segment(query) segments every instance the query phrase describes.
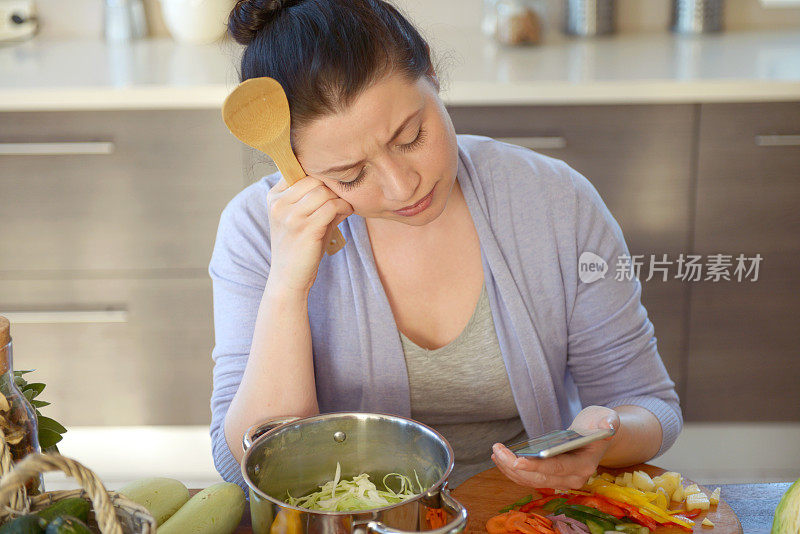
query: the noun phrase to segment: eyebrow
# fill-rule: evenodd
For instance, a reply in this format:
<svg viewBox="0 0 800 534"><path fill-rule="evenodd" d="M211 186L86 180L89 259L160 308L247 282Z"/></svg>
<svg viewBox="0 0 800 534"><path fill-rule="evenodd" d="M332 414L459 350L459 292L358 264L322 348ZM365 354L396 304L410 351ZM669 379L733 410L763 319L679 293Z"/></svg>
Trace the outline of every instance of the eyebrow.
<svg viewBox="0 0 800 534"><path fill-rule="evenodd" d="M389 144L396 139L407 125L412 120L423 110L420 108L407 117L399 126L395 131L389 141ZM331 167L319 173L320 174L326 174L348 170L365 162L363 159L357 162Z"/></svg>

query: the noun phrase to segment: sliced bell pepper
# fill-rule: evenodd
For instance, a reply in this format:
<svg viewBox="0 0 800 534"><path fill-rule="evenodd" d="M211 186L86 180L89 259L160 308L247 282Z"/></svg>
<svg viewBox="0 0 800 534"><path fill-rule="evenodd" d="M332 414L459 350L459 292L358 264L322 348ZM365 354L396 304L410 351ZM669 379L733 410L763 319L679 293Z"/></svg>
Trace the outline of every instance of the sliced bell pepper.
<svg viewBox="0 0 800 534"><path fill-rule="evenodd" d="M519 510L522 512L527 512L536 508L540 508L549 502L556 499L564 498L557 494L552 495L548 495L536 500L531 501L523 505Z"/></svg>
<svg viewBox="0 0 800 534"><path fill-rule="evenodd" d="M625 516L625 511L621 508L611 503L604 499L594 496L576 496L567 501L567 504L575 504L587 506L614 517L618 519Z"/></svg>

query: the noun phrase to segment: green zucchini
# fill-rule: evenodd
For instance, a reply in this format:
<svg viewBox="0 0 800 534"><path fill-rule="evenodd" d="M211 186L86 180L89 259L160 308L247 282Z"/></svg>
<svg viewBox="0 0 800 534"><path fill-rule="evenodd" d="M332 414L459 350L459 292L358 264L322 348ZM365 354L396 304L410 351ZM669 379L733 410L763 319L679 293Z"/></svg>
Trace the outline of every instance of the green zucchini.
<svg viewBox="0 0 800 534"><path fill-rule="evenodd" d="M139 479L118 490L122 495L146 508L154 518L159 526L161 525L183 506L190 498L189 491L183 483L174 479L158 477Z"/></svg>
<svg viewBox="0 0 800 534"><path fill-rule="evenodd" d="M234 532L240 523L245 505L245 494L237 484L223 482L212 485L195 495L162 525L158 529L158 534L230 534Z"/></svg>

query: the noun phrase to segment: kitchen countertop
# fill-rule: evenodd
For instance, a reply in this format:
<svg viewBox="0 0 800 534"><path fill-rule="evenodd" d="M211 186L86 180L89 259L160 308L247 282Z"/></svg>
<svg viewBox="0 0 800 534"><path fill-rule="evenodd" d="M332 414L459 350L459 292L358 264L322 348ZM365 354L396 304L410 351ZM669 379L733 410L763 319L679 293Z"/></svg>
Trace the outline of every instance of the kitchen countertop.
<svg viewBox="0 0 800 534"><path fill-rule="evenodd" d="M721 491L722 499L730 505L739 519L744 534L769 534L775 509L782 496L791 484L787 483L758 483L756 484L739 484L721 485ZM250 534L252 530L248 504L236 534ZM703 532L713 533L714 529L701 528ZM707 484L706 487L717 487L713 484ZM191 490L192 495L200 490Z"/></svg>
<svg viewBox="0 0 800 534"><path fill-rule="evenodd" d="M633 33L593 39L573 39L557 34L548 35L543 46L514 48L504 47L481 35L479 31L435 26L426 33L436 55L443 84L443 99L449 105L669 103L800 100L800 30L734 32L701 36L678 36L667 33ZM99 39L50 40L40 36L30 41L0 48L0 111L127 109L217 109L238 81L237 68L241 47L229 41L210 45L177 44L168 39L152 39L112 46Z"/></svg>

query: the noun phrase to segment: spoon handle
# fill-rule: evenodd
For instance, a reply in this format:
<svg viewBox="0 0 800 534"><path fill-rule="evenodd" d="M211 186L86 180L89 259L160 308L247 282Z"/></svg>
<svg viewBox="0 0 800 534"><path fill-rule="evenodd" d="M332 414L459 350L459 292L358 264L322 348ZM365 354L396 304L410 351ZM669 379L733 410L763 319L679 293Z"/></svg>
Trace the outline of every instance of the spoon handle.
<svg viewBox="0 0 800 534"><path fill-rule="evenodd" d="M279 143L272 151L271 157L289 186L306 176L305 172L302 168L291 148L290 142L286 139L285 143ZM344 246L346 242L338 227L334 227L326 236L325 252L329 255L333 255L337 252Z"/></svg>

